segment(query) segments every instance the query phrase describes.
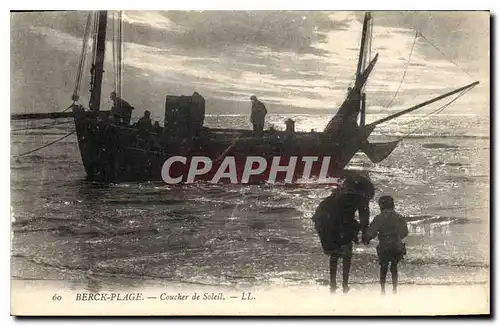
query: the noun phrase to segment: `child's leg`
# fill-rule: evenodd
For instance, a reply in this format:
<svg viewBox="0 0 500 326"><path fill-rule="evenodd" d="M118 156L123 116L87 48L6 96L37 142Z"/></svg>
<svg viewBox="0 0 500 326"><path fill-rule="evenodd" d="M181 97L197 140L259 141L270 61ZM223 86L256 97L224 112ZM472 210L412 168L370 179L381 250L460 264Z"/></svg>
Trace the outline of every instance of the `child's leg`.
<svg viewBox="0 0 500 326"><path fill-rule="evenodd" d="M384 295L385 293L385 288L386 278L388 270L388 262L384 261L381 261L380 264L380 280L381 290Z"/></svg>
<svg viewBox="0 0 500 326"><path fill-rule="evenodd" d="M391 264L390 269L392 277L393 292L395 293L397 292L398 278L398 274L397 261L392 261Z"/></svg>
<svg viewBox="0 0 500 326"><path fill-rule="evenodd" d="M336 254L332 254L331 253L329 262L330 268L330 288L331 292L335 292L337 288L336 279L337 268L338 262L338 255Z"/></svg>

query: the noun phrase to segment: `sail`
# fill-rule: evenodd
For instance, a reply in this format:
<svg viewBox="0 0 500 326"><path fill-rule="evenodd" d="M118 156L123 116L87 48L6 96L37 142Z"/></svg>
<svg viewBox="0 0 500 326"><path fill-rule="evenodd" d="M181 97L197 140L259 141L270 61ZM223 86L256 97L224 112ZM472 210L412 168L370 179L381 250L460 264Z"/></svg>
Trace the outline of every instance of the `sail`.
<svg viewBox="0 0 500 326"><path fill-rule="evenodd" d="M324 132L328 134L335 135L343 125L353 125L352 122L358 125L358 119L364 122L364 98L365 100L364 90L367 80L378 58L377 54L374 58L371 57L372 21L372 17L370 13L366 13L364 19L361 40L355 80L354 85L349 91L346 98L338 110L334 117L330 120L325 129ZM362 112L362 118L360 118L360 113Z"/></svg>
<svg viewBox="0 0 500 326"><path fill-rule="evenodd" d="M382 161L390 155L396 147L401 140L396 141L381 143L366 143L362 146L362 150L368 157L373 163L378 163Z"/></svg>

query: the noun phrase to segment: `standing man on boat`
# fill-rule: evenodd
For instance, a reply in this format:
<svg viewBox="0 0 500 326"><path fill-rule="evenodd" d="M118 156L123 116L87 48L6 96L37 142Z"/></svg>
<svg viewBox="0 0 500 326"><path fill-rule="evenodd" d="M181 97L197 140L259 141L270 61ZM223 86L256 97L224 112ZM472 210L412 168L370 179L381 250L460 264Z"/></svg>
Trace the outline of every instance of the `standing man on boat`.
<svg viewBox="0 0 500 326"><path fill-rule="evenodd" d="M374 187L371 181L360 176L347 177L340 188L335 188L331 195L321 202L312 218L321 242L324 253L330 257L329 261L330 273L330 288L331 292L336 292L337 287L336 276L337 272L338 260L342 257L343 271L342 285L344 294L349 291L348 283L353 249L353 243L358 243L358 232L362 230L364 244L367 238L365 234L369 221L369 201L374 197ZM355 212L358 211L360 223L355 220Z"/></svg>
<svg viewBox="0 0 500 326"><path fill-rule="evenodd" d="M262 134L264 127L265 117L267 113L267 110L264 104L260 101L259 101L255 95L251 95L250 99L252 103L251 115L250 120L253 125L253 129L254 133L260 136Z"/></svg>
<svg viewBox="0 0 500 326"><path fill-rule="evenodd" d="M152 125L151 117L151 113L149 110L145 110L143 118L142 116L137 123L137 127L140 131L144 131L148 132L152 130L153 126Z"/></svg>
<svg viewBox="0 0 500 326"><path fill-rule="evenodd" d="M193 136L199 136L201 130L203 126L205 115L205 101L204 97L195 91L191 97L190 116L188 122L188 126Z"/></svg>
<svg viewBox="0 0 500 326"><path fill-rule="evenodd" d="M111 100L113 101L113 105L111 109L111 113L115 118L116 121L121 122L126 125L130 124L132 110L134 109L127 101L117 96L116 92L114 90L110 95Z"/></svg>

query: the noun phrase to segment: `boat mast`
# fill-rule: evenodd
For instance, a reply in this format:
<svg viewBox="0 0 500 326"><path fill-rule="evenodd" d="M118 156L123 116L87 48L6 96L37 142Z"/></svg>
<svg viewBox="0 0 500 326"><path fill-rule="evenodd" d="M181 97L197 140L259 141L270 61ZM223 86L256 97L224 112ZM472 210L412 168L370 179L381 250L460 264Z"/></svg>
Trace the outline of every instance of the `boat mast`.
<svg viewBox="0 0 500 326"><path fill-rule="evenodd" d="M363 92L362 94L361 101L360 115L359 126L362 127L365 125L365 121L366 105L366 93Z"/></svg>
<svg viewBox="0 0 500 326"><path fill-rule="evenodd" d="M362 71L365 68L362 66L366 65L366 51L368 28L368 23L371 18L371 14L366 11L364 19L362 32L361 43L357 68L356 77L356 84L358 83L358 79L361 77ZM360 118L359 125L364 127L365 121L366 95L363 91L363 87L359 87L361 88L354 90L358 93L358 97L360 100Z"/></svg>
<svg viewBox="0 0 500 326"><path fill-rule="evenodd" d="M368 78L374 67L378 59L378 53L372 59L368 57L367 48L370 41L371 34L369 31L369 23L371 18L371 14L367 12L364 19L361 41L360 49L357 68L354 86L350 90L346 98L333 118L328 123L324 130L324 133L335 134L345 118L347 117L357 122L358 116L361 127L365 122L365 108L366 98L363 91Z"/></svg>
<svg viewBox="0 0 500 326"><path fill-rule="evenodd" d="M95 53L91 68L91 92L89 106L92 113L97 114L100 109L100 104L101 96L104 60L105 54L106 29L107 27L107 11L99 11L97 14L97 29L93 44Z"/></svg>
<svg viewBox="0 0 500 326"><path fill-rule="evenodd" d="M358 62L356 74L356 79L358 78L362 71L363 66L364 58L366 43L366 39L368 26L368 22L371 17L371 15L368 11L365 15L363 25L361 43Z"/></svg>

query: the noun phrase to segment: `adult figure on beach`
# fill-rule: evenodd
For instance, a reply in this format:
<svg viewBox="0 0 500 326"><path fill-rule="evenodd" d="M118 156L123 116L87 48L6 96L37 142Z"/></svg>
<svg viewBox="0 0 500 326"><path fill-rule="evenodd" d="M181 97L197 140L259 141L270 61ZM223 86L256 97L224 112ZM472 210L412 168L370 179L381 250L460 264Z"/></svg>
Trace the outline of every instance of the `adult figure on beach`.
<svg viewBox="0 0 500 326"><path fill-rule="evenodd" d="M329 256L330 280L330 290L336 293L337 287L336 276L339 258L342 258L343 269L342 276L342 284L343 292L346 293L350 290L348 284L352 257L353 243L358 243L358 236L360 229L363 234L363 239L366 239L365 231L369 223L369 201L374 197L374 187L370 180L360 176L349 176L344 181L341 187L334 189L331 194L321 202L312 218L321 242L324 253ZM356 221L355 216L355 211L358 211L360 222Z"/></svg>

